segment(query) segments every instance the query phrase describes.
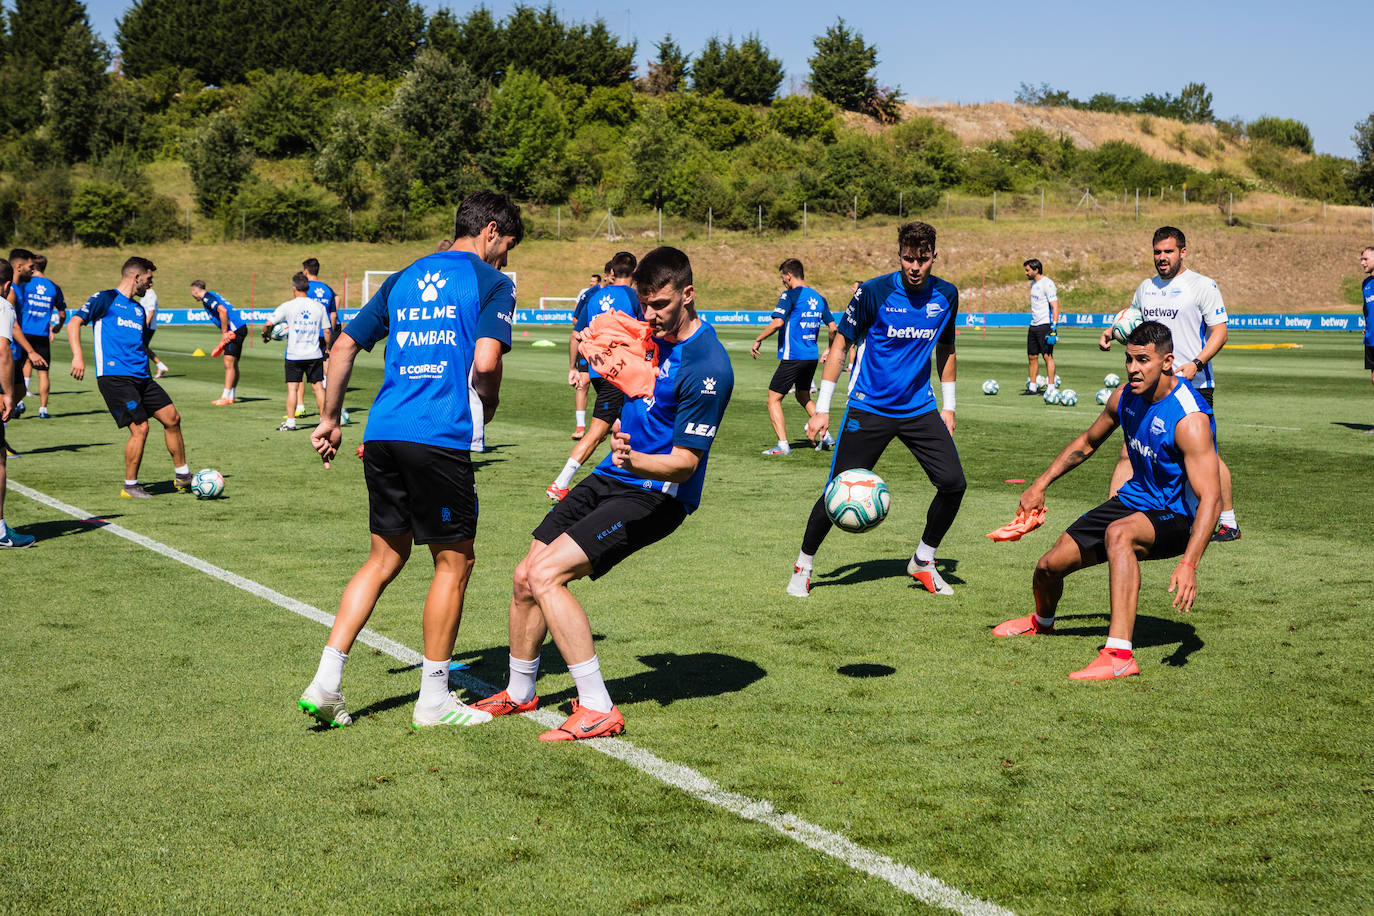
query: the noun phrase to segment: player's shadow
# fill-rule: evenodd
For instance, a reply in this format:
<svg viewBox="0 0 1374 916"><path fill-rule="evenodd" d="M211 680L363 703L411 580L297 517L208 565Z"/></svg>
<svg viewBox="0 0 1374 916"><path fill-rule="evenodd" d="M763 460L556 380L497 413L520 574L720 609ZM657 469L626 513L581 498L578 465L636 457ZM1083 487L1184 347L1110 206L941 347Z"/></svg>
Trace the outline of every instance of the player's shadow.
<svg viewBox="0 0 1374 916"><path fill-rule="evenodd" d="M1162 664L1178 667L1186 665L1190 655L1203 648L1205 644L1197 634L1194 626L1179 619L1141 614L1137 616L1132 642L1134 648L1177 645L1174 652L1160 660ZM1057 615L1054 630L1054 636L1089 636L1105 639L1108 634L1109 615L1102 614ZM1063 626L1068 621L1102 621L1102 625Z"/></svg>
<svg viewBox="0 0 1374 916"><path fill-rule="evenodd" d="M812 581L812 589L841 585L847 585L897 577L908 577L907 568L909 558L896 559L882 558L840 566L829 572L816 574ZM957 574L958 560L936 558L936 569L948 584L955 585L967 584ZM913 581L911 587L923 587Z"/></svg>
<svg viewBox="0 0 1374 916"><path fill-rule="evenodd" d="M1366 423L1355 423L1340 421L1332 421L1332 425L1341 426L1351 430L1363 432L1369 432L1374 431L1374 425Z"/></svg>
<svg viewBox="0 0 1374 916"><path fill-rule="evenodd" d="M89 410L81 411L63 412L59 414L54 413L52 419L77 417L91 415L108 415L109 410ZM29 408L21 419L29 419L40 420L36 410Z"/></svg>
<svg viewBox="0 0 1374 916"><path fill-rule="evenodd" d="M754 662L721 653L701 652L682 655L670 652L637 657L650 670L608 680L605 685L617 704L652 701L664 707L678 700L715 696L739 692L765 676L767 672ZM575 687L546 697L550 705L560 704L577 696Z"/></svg>
<svg viewBox="0 0 1374 916"><path fill-rule="evenodd" d="M31 455L58 452L75 452L85 448L106 446L112 443L69 443L69 444L50 446L25 450L19 454Z"/></svg>
<svg viewBox="0 0 1374 916"><path fill-rule="evenodd" d="M100 518L80 519L65 518L34 523L16 527L19 532L34 536L38 542L35 546L40 546L43 542L69 535L74 535L96 530L106 525L110 519L121 517L119 514Z"/></svg>

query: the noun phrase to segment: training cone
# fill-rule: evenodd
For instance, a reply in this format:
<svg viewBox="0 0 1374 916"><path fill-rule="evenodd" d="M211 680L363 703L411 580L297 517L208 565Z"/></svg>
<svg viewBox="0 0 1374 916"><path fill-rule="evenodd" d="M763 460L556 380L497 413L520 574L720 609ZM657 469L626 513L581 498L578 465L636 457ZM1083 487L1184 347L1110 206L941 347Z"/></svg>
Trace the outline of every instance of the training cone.
<svg viewBox="0 0 1374 916"><path fill-rule="evenodd" d="M201 348L197 347L191 354L194 357L204 357L206 354Z"/></svg>
<svg viewBox="0 0 1374 916"><path fill-rule="evenodd" d="M551 340L545 339L540 339L533 342L531 346L538 348L553 347L557 345Z"/></svg>
<svg viewBox="0 0 1374 916"><path fill-rule="evenodd" d="M522 331L521 337L528 337L530 336L530 332L526 330L527 331Z"/></svg>

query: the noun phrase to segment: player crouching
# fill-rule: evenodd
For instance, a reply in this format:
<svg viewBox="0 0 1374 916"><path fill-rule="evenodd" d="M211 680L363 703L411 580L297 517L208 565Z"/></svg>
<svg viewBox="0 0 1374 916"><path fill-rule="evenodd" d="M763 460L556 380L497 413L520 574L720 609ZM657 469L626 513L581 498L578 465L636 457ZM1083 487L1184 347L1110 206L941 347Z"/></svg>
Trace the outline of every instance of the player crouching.
<svg viewBox="0 0 1374 916"><path fill-rule="evenodd" d="M1111 499L1077 519L1038 562L1033 575L1035 614L1003 622L992 631L996 637L1051 634L1065 576L1079 569L1107 561L1111 612L1108 640L1095 661L1069 677L1078 680L1103 680L1139 674L1131 643L1139 598L1140 560L1181 557L1170 578L1169 592L1174 594L1173 607L1182 612L1190 611L1197 593L1197 567L1214 530L1220 510L1220 476L1212 411L1188 380L1173 375L1173 346L1170 332L1162 323L1145 322L1129 335L1126 346L1127 385L1116 390L1093 425L1073 440L1021 496L1020 507L1027 513L1043 508L1047 486L1089 458L1119 425L1123 428L1133 475Z"/></svg>

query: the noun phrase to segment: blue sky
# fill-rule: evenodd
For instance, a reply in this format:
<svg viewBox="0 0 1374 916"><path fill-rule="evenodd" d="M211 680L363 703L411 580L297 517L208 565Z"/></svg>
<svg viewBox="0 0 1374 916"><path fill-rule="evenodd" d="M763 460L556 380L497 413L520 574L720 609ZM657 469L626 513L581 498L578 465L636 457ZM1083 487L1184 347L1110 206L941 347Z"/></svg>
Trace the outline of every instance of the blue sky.
<svg viewBox="0 0 1374 916"><path fill-rule="evenodd" d="M669 32L690 55L713 34L742 36L756 31L789 72L782 91L805 81L813 38L835 20L837 10L879 50L879 83L900 86L912 102L959 102L1012 101L1020 83L1047 83L1084 99L1099 90L1134 97L1150 92L1177 92L1187 81L1204 81L1212 92L1217 116L1250 119L1266 114L1299 119L1311 127L1318 152L1353 157L1352 127L1374 110L1374 32L1367 12L1350 3L1314 0L1299 4L1266 0L1148 4L1109 4L1097 2L1030 3L990 0L968 3L875 3L861 9L813 0L693 0L689 3L630 4L627 0L571 0L555 4L564 20L581 21L602 17L614 33L638 40L640 70L653 55L653 43ZM127 0L89 0L92 25L111 45ZM500 18L516 4L505 1L485 4ZM472 5L423 2L428 11L445 5L462 14Z"/></svg>

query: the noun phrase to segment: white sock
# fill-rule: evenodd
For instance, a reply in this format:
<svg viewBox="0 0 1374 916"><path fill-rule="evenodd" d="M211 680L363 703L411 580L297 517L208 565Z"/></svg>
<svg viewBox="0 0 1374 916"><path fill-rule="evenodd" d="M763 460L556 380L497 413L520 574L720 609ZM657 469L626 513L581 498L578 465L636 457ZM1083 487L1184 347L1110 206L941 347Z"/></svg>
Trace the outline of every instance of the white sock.
<svg viewBox="0 0 1374 916"><path fill-rule="evenodd" d="M317 671L312 682L328 693L339 693L341 686L341 682L344 664L347 659L347 654L331 647L326 646L323 651Z"/></svg>
<svg viewBox="0 0 1374 916"><path fill-rule="evenodd" d="M137 485L138 481L136 479L132 480L126 479L124 483L127 486L132 486Z"/></svg>
<svg viewBox="0 0 1374 916"><path fill-rule="evenodd" d="M290 429L296 428L294 417L290 417L285 421L284 421L283 425Z"/></svg>
<svg viewBox="0 0 1374 916"><path fill-rule="evenodd" d="M512 655L509 658L509 680L507 692L511 699L518 704L530 701L535 695L536 691L535 687L540 660L539 656L531 660L521 660Z"/></svg>
<svg viewBox="0 0 1374 916"><path fill-rule="evenodd" d="M450 659L432 660L426 657L423 661L422 670L422 678L417 706L433 708L441 706L445 703L449 695L448 678Z"/></svg>
<svg viewBox="0 0 1374 916"><path fill-rule="evenodd" d="M927 544L923 539L919 543L915 553L915 558L918 563L927 564L932 563L935 558L936 548Z"/></svg>
<svg viewBox="0 0 1374 916"><path fill-rule="evenodd" d="M788 442L780 438L777 443L777 447L782 450L790 451L790 446Z"/></svg>
<svg viewBox="0 0 1374 916"><path fill-rule="evenodd" d="M1041 627L1048 628L1053 626L1055 618L1052 616L1048 618L1041 617L1038 613L1034 613L1033 617L1036 624Z"/></svg>
<svg viewBox="0 0 1374 916"><path fill-rule="evenodd" d="M1131 641L1112 637L1108 637L1106 641L1106 648L1129 651L1133 650Z"/></svg>
<svg viewBox="0 0 1374 916"><path fill-rule="evenodd" d="M226 390L226 394L225 396L231 399L235 398L236 394L236 388L230 388Z"/></svg>
<svg viewBox="0 0 1374 916"><path fill-rule="evenodd" d="M1219 524L1232 528L1238 527L1234 510L1230 510L1220 512L1219 519Z"/></svg>
<svg viewBox="0 0 1374 916"><path fill-rule="evenodd" d="M799 552L795 566L804 570L811 570L814 566L814 555L808 555L803 552Z"/></svg>
<svg viewBox="0 0 1374 916"><path fill-rule="evenodd" d="M221 398L230 398L230 389L225 388L222 389L222 393Z"/></svg>
<svg viewBox="0 0 1374 916"><path fill-rule="evenodd" d="M189 470L189 465L183 465L179 466L174 466L174 473L183 476L190 473Z"/></svg>
<svg viewBox="0 0 1374 916"><path fill-rule="evenodd" d="M168 366L160 360L156 362L156 366L159 370L166 371L168 370Z"/></svg>
<svg viewBox="0 0 1374 916"><path fill-rule="evenodd" d="M581 663L570 665L568 670L573 677L578 693L579 705L597 712L609 712L614 705L606 689L600 670L598 657L594 655L590 659Z"/></svg>
<svg viewBox="0 0 1374 916"><path fill-rule="evenodd" d="M576 418L575 425L578 427L585 427L586 423L586 413L585 409L575 411Z"/></svg>
<svg viewBox="0 0 1374 916"><path fill-rule="evenodd" d="M581 466L579 462L569 459L555 481L555 486L562 488L568 488L573 477Z"/></svg>
<svg viewBox="0 0 1374 916"><path fill-rule="evenodd" d="M6 524L3 518L0 518L0 538L6 537L8 533L8 529Z"/></svg>

